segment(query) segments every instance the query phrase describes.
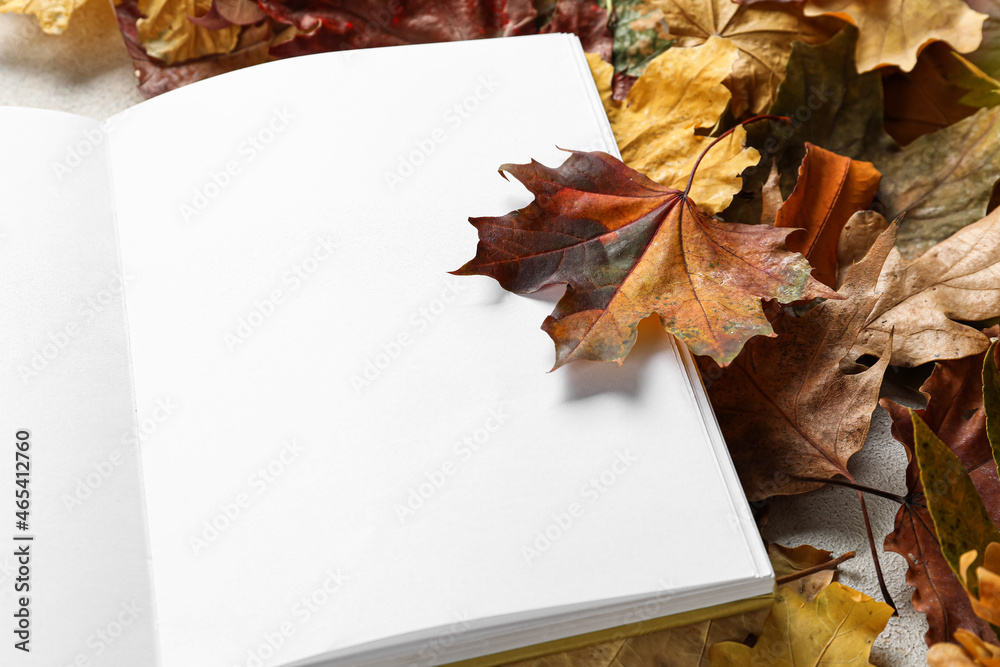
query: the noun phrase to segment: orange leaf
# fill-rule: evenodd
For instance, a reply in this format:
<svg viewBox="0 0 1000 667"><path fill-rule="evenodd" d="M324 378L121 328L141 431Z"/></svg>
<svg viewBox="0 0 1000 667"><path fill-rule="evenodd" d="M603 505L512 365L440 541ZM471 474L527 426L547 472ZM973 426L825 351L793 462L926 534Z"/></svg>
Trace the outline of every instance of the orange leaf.
<svg viewBox="0 0 1000 667"><path fill-rule="evenodd" d="M813 267L813 276L827 285L835 288L837 280L837 247L842 229L853 213L866 208L872 202L882 176L871 163L851 159L806 142L806 154L800 167L798 181L792 193L778 212L775 227L801 228L806 231L790 235L787 240L789 250L800 252L808 258Z"/></svg>
<svg viewBox="0 0 1000 667"><path fill-rule="evenodd" d="M500 167L523 183L536 199L526 207L501 217L470 218L480 235L477 255L455 274L493 276L506 290L524 294L552 284L567 283L567 291L542 327L556 343L556 367L578 359L621 361L635 343L638 321L657 312L665 329L687 344L695 354L710 355L723 365L733 360L749 337L774 333L761 308L761 298L789 302L817 297L838 298L836 294L811 277L806 258L785 249L784 240L791 230L723 222L708 215L683 192L659 184L603 152L573 152L563 165L554 169L535 163Z"/></svg>

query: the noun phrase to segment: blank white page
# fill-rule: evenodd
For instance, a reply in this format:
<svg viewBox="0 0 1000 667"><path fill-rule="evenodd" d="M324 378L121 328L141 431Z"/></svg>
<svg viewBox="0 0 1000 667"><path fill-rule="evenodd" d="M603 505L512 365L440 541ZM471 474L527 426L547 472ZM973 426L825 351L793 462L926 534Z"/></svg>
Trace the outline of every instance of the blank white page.
<svg viewBox="0 0 1000 667"><path fill-rule="evenodd" d="M684 358L662 333L624 364L576 363L552 373L553 343L539 327L558 293L522 297L504 292L492 279L447 275L474 255L478 238L467 217L501 214L530 202L525 189L496 175L503 162L561 163L561 147L615 152L614 141L575 36L553 35L324 54L268 64L198 83L137 106L114 133L111 145L123 261L130 276L127 302L138 403L170 397L178 406L169 424L144 451L144 470L165 667L280 665L412 632L423 638L421 665L462 657L448 650L467 629L487 627L494 616L530 617L540 610L659 595L666 613L771 591L771 571L715 425L706 428L704 396L694 393ZM682 592L704 588L710 592L695 600Z"/></svg>
<svg viewBox="0 0 1000 667"><path fill-rule="evenodd" d="M123 305L123 278L118 256L106 146L108 125L75 115L34 109L0 108L0 378L0 614L4 620L0 663L6 667L156 667L154 610L138 444L155 430L139 431L133 397ZM138 408L144 422L161 413L156 405L141 403ZM26 621L28 635L15 636L14 629ZM27 652L15 647L26 639Z"/></svg>

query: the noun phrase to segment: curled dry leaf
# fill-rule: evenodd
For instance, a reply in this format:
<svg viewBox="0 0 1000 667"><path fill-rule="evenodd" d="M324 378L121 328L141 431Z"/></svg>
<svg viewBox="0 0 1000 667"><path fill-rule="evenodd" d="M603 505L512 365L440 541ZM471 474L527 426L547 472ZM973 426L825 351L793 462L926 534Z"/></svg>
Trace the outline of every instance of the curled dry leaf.
<svg viewBox="0 0 1000 667"><path fill-rule="evenodd" d="M813 268L813 276L828 286L837 287L837 246L844 226L852 214L868 206L876 193L881 176L871 163L852 160L806 142L806 154L799 171L798 181L792 193L778 212L775 223L777 227L800 228L804 231L790 235L787 244L790 250L800 252L808 258Z"/></svg>
<svg viewBox="0 0 1000 667"><path fill-rule="evenodd" d="M771 169L761 191L761 212L760 223L773 226L777 220L778 212L784 202L780 190L780 174L776 165L772 163Z"/></svg>
<svg viewBox="0 0 1000 667"><path fill-rule="evenodd" d="M838 289L842 286L851 267L854 263L861 261L875 242L880 234L886 230L890 223L880 214L874 211L865 210L854 212L845 224L837 243L836 255L838 270L837 281L836 285Z"/></svg>
<svg viewBox="0 0 1000 667"><path fill-rule="evenodd" d="M927 653L927 660L929 667L1000 667L1000 646L984 641L980 637L965 630L959 629L955 633L956 644L945 642L934 644Z"/></svg>
<svg viewBox="0 0 1000 667"><path fill-rule="evenodd" d="M788 56L795 41L812 44L826 41L842 26L842 22L824 17L808 18L797 4L771 4L766 7L742 6L730 0L648 0L648 5L661 11L678 46L689 47L704 43L714 36L725 38L738 48L739 56L726 83L733 94L732 111L737 117L748 111L761 114L771 105L776 90L783 78Z"/></svg>
<svg viewBox="0 0 1000 667"><path fill-rule="evenodd" d="M236 47L240 32L240 26L228 25L219 29L210 29L192 22L191 18L207 14L212 7L212 0L138 0L138 10L144 17L137 20L138 39L149 57L171 64L200 58L212 55L229 53Z"/></svg>
<svg viewBox="0 0 1000 667"><path fill-rule="evenodd" d="M87 1L85 0L0 0L0 13L11 13L32 15L36 17L40 28L47 34L62 34L68 26L72 13Z"/></svg>
<svg viewBox="0 0 1000 667"><path fill-rule="evenodd" d="M715 126L732 98L723 83L738 57L738 49L728 40L713 37L701 46L685 49L670 49L653 60L629 92L623 104L611 100L613 67L592 54L588 59L624 161L628 165L667 187L683 189L699 155L714 139L703 134ZM757 163L759 156L756 150L744 148L745 131L741 126L709 152L699 168L699 177L692 186L691 195L706 212L715 213L726 207L742 185L740 174L747 167Z"/></svg>
<svg viewBox="0 0 1000 667"><path fill-rule="evenodd" d="M701 368L713 406L748 497L754 501L777 495L789 495L817 489L821 484L796 477L831 478L840 475L852 479L847 467L848 459L864 445L889 355L888 344L872 367L857 373L845 373L841 364L856 341L865 317L878 298L874 288L880 269L894 243L895 227L883 233L863 261L855 264L839 294L845 299L824 301L800 318L782 314L774 322L777 338L752 340L730 367L720 370L704 362Z"/></svg>
<svg viewBox="0 0 1000 667"><path fill-rule="evenodd" d="M932 40L944 40L960 53L968 53L978 48L982 40L982 27L985 16L974 11L962 0L937 0L933 2L914 2L907 0L805 0L805 14L812 16L831 14L847 19L859 27L860 34L856 54L859 71L865 72L883 65L895 65L908 72L915 66L919 50Z"/></svg>
<svg viewBox="0 0 1000 667"><path fill-rule="evenodd" d="M242 28L236 46L230 53L169 65L149 57L140 42L136 23L142 18L137 0L123 0L115 5L117 19L128 51L139 79L139 90L145 97L150 98L181 86L233 70L266 62L271 59L268 50L273 45L290 39L296 31L292 26L286 26L275 33L275 25L267 21Z"/></svg>
<svg viewBox="0 0 1000 667"><path fill-rule="evenodd" d="M711 667L749 667L759 665L774 667L811 667L842 665L870 665L868 659L874 639L882 632L893 612L890 606L838 583L831 583L811 602L790 589L781 589L779 603L774 606L762 633L753 648L737 642L724 642L713 646L710 651Z"/></svg>
<svg viewBox="0 0 1000 667"><path fill-rule="evenodd" d="M749 338L773 333L761 307L761 298L775 299L784 303L821 296L837 298L836 294L811 277L806 258L783 248L789 230L721 222L709 216L686 193L658 184L605 153L572 152L564 164L554 170L537 163L502 166L536 197L527 207L501 217L470 218L480 237L476 257L455 273L461 275L485 275L495 278L506 290L521 294L533 292L547 285L565 283L568 289L542 327L556 343L556 367L580 359L621 362L634 344L639 321L656 312L665 328L699 355L710 355L722 364L729 363Z"/></svg>
<svg viewBox="0 0 1000 667"><path fill-rule="evenodd" d="M958 321L980 321L1000 315L1000 208L987 217L960 230L917 259L908 262L896 248L889 255L877 284L881 295L868 317L868 321L855 349L855 354L874 354L884 346L891 334L893 341L892 365L914 366L940 359L960 358L980 353L988 347L989 339L981 332Z"/></svg>
<svg viewBox="0 0 1000 667"><path fill-rule="evenodd" d="M992 542L987 545L981 559L979 550L972 550L965 553L959 558L958 574L968 594L976 615L994 625L1000 624L1000 543ZM974 572L970 572L974 566Z"/></svg>

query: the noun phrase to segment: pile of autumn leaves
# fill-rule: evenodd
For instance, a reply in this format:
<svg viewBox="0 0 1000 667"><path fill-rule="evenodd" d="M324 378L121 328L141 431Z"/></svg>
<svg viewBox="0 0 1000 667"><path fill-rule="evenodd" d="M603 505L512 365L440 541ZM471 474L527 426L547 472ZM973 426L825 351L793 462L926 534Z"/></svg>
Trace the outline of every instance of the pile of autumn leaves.
<svg viewBox="0 0 1000 667"><path fill-rule="evenodd" d="M471 219L481 235L477 255L458 272L491 276L516 294L564 283L568 290L542 326L556 344L556 367L577 360L621 361L634 345L640 320L652 316L695 353L747 495L753 501L815 490L831 479L857 487L847 462L864 444L887 367L936 364L923 388L929 406L915 415L887 401L895 434L912 455L897 521L885 547L906 557L914 607L928 616L931 665L1000 665L1000 643L990 623L1000 624L1000 485L994 453L1000 445L1000 381L987 323L1000 317L1000 66L999 43L981 40L1000 26L1000 3L973 3L993 14L978 14L963 2L749 2L678 0L627 4L637 13L630 48L646 59L638 76L594 54L589 61L625 162L601 153L571 152L562 166L504 165L536 198L525 208L502 217ZM577 655L567 664L655 664L654 655L669 656L671 664L866 664L872 641L885 627L892 608L837 583L826 586L811 599L786 585L764 619L741 616L688 628L685 641L670 632L604 645L615 659ZM773 37L765 50L749 36L764 24L799 38ZM682 659L676 652L686 640L699 648ZM659 26L665 31L643 40L641 30ZM739 125L760 113L780 117ZM752 648L740 643L748 634L758 637Z"/></svg>

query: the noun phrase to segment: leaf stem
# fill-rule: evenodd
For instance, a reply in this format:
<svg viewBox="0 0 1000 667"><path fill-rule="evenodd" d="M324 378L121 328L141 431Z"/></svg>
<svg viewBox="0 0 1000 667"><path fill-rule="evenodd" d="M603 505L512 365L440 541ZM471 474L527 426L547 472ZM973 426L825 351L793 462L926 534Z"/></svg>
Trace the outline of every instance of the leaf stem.
<svg viewBox="0 0 1000 667"><path fill-rule="evenodd" d="M893 610L893 616L898 616L898 610L889 592L886 584L875 544L874 537L864 496L864 493L860 490L856 490L861 507L870 548L880 590L884 600Z"/></svg>
<svg viewBox="0 0 1000 667"><path fill-rule="evenodd" d="M686 187L682 196L686 198L692 186L695 174L702 160L710 149L738 128L755 121L764 120L773 120L788 124L792 123L790 118L784 116L770 115L758 115L741 122L717 137L704 149L697 159L692 170Z"/></svg>
<svg viewBox="0 0 1000 667"><path fill-rule="evenodd" d="M912 503L903 496L871 487L859 484L855 482L837 479L830 479L811 477L789 475L794 479L801 481L812 482L835 485L853 489L857 491L867 493L893 501L903 505L908 505Z"/></svg>

